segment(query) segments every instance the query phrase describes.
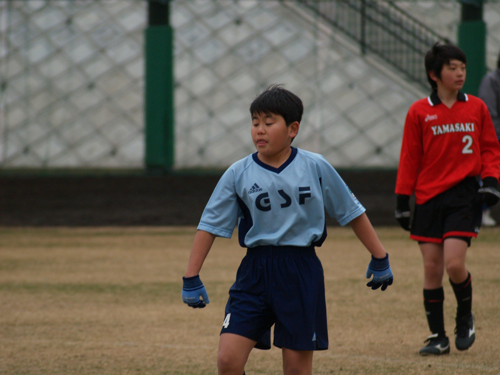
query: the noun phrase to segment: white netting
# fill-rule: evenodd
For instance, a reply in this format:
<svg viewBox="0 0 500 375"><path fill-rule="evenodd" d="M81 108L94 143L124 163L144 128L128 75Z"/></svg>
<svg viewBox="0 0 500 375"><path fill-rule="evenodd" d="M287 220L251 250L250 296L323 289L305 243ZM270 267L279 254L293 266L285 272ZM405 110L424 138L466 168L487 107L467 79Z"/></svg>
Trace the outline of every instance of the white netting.
<svg viewBox="0 0 500 375"><path fill-rule="evenodd" d="M299 135L293 145L324 154L333 165L340 167L396 167L403 124L408 106L424 93L413 87L372 57L361 57L358 46L307 13L294 1L189 0L171 2L171 23L175 31L175 168L224 167L254 151L250 136L249 103L270 83L281 83L304 99L306 110ZM0 167L64 168L139 168L144 164L144 32L147 20L147 3L142 0L52 0L4 1L0 2ZM440 33L455 41L460 7L458 2L399 1L398 5ZM495 65L500 43L500 5L496 2L487 2L484 13L488 28L488 64L490 68Z"/></svg>

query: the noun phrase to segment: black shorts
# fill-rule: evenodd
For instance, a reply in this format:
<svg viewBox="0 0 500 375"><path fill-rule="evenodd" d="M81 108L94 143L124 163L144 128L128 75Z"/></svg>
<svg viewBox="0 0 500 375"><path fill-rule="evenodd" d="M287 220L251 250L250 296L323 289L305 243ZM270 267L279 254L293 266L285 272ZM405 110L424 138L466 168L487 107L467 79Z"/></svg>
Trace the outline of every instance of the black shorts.
<svg viewBox="0 0 500 375"><path fill-rule="evenodd" d="M274 324L274 346L295 350L324 350L328 348L328 337L323 267L313 248L262 246L248 250L238 270L236 280L229 292L230 296L226 306L225 315L221 333L234 333L258 342L256 347L262 349L270 349L270 329Z"/></svg>
<svg viewBox="0 0 500 375"><path fill-rule="evenodd" d="M442 243L445 238L453 237L464 238L476 238L481 225L482 211L482 206L480 197L478 193L479 185L475 177L468 177L450 189L432 198L428 201L415 207L411 228L411 233L410 238L422 242Z"/></svg>

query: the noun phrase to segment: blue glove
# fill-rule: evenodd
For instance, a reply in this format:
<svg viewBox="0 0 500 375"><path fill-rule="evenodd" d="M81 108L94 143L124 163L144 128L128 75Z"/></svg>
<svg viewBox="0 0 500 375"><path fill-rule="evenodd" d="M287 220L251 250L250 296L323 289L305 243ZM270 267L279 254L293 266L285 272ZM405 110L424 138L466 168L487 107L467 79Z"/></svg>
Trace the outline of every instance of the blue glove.
<svg viewBox="0 0 500 375"><path fill-rule="evenodd" d="M208 296L207 292L198 274L196 276L185 278L187 277L183 277L183 285L182 296L183 302L194 308L203 308L210 302Z"/></svg>
<svg viewBox="0 0 500 375"><path fill-rule="evenodd" d="M366 273L366 278L370 278L373 274L373 279L367 283L367 286L372 288L373 291L381 287L383 292L387 287L393 283L393 274L389 262L388 257L388 253L384 258L380 259L372 256L372 258L368 266Z"/></svg>

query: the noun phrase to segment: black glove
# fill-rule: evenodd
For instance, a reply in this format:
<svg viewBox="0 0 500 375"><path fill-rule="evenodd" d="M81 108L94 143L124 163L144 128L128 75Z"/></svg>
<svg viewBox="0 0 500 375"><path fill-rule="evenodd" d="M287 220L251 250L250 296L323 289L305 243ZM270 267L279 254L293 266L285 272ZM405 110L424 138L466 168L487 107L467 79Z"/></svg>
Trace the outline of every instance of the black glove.
<svg viewBox="0 0 500 375"><path fill-rule="evenodd" d="M410 196L406 195L397 195L397 206L395 212L395 217L396 219L404 230L410 231L410 203L409 205Z"/></svg>
<svg viewBox="0 0 500 375"><path fill-rule="evenodd" d="M482 187L477 192L482 195L483 201L486 205L490 207L496 204L500 199L500 193L498 190L498 180L493 177L485 177L482 182Z"/></svg>

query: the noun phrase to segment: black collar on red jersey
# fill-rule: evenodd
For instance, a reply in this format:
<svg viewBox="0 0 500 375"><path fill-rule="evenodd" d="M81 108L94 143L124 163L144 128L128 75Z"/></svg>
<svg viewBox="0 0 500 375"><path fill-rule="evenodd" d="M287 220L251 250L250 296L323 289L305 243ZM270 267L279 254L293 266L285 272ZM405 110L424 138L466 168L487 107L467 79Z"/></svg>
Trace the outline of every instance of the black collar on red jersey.
<svg viewBox="0 0 500 375"><path fill-rule="evenodd" d="M442 103L439 97L438 96L436 91L432 91L431 95L428 97L428 101L431 106L435 106ZM459 91L457 96L457 100L460 101L464 101L464 102L468 101L468 97L467 94L463 93L464 92Z"/></svg>

